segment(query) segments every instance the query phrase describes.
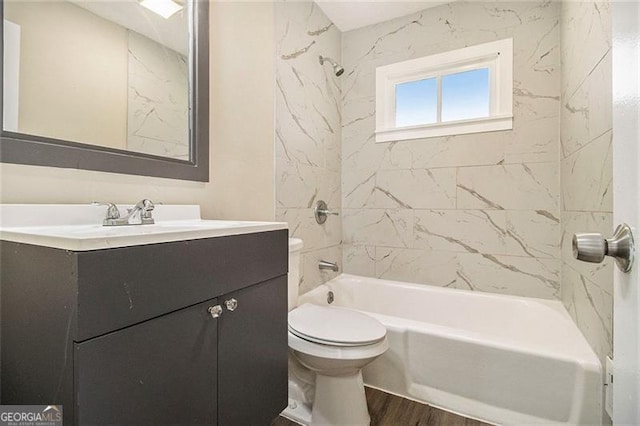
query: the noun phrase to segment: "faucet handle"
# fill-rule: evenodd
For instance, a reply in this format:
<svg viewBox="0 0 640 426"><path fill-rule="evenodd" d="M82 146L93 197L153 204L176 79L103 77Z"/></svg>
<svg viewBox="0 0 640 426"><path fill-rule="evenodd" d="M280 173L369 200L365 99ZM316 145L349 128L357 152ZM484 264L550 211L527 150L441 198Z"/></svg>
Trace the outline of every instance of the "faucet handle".
<svg viewBox="0 0 640 426"><path fill-rule="evenodd" d="M151 200L147 199L142 199L131 208L127 210L130 210L128 211L139 210L145 210L143 211L153 210L155 206L153 202Z"/></svg>
<svg viewBox="0 0 640 426"><path fill-rule="evenodd" d="M93 201L90 205L103 206L108 206L107 210L107 214L105 220L116 219L120 218L120 213L118 208L114 203Z"/></svg>
<svg viewBox="0 0 640 426"><path fill-rule="evenodd" d="M154 224L155 222L152 216L152 212L155 207L154 203L148 199L143 199L137 203L132 209L129 209L129 214L137 210L140 211L140 216L142 224Z"/></svg>
<svg viewBox="0 0 640 426"><path fill-rule="evenodd" d="M150 213L154 210L155 206L154 204L151 200L145 199L143 199L137 204L141 206L140 207L142 211L142 218L145 219L151 219L152 217L152 213Z"/></svg>
<svg viewBox="0 0 640 426"><path fill-rule="evenodd" d="M155 206L153 202L151 200L147 199L142 199L138 204L145 210L153 210Z"/></svg>
<svg viewBox="0 0 640 426"><path fill-rule="evenodd" d="M137 203L131 208L127 209L128 213L131 213L135 211L141 211L142 213L142 217L151 217L151 213L150 213L155 207L154 203L150 200L146 199L143 199Z"/></svg>

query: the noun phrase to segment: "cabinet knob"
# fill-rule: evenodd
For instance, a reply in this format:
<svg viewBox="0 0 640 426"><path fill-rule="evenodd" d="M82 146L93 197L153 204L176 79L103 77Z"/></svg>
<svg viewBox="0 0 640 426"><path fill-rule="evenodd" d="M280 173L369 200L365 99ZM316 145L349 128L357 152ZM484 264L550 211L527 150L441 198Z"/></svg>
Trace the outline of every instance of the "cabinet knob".
<svg viewBox="0 0 640 426"><path fill-rule="evenodd" d="M212 318L217 318L222 314L223 310L221 306L219 305L209 306L208 311Z"/></svg>
<svg viewBox="0 0 640 426"><path fill-rule="evenodd" d="M234 298L227 300L225 302L226 309L230 311L234 311L237 307L238 305L238 301Z"/></svg>

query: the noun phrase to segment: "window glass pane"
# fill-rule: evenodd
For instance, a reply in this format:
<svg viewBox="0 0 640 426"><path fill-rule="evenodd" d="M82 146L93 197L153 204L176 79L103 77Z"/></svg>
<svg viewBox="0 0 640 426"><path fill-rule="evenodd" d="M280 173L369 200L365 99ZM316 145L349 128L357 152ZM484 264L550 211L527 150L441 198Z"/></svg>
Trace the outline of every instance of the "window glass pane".
<svg viewBox="0 0 640 426"><path fill-rule="evenodd" d="M413 81L395 85L396 113L395 119L397 127L416 125L422 124L435 123L437 119L437 82L435 78L422 80Z"/></svg>
<svg viewBox="0 0 640 426"><path fill-rule="evenodd" d="M450 121L486 117L490 116L489 79L489 68L483 68L464 72L442 76L442 121Z"/></svg>

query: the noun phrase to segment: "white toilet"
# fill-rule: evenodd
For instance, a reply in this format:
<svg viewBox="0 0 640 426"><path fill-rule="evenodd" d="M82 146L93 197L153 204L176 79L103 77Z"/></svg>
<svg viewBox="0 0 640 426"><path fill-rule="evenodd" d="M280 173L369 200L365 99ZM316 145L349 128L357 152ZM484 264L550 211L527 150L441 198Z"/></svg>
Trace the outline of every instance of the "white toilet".
<svg viewBox="0 0 640 426"><path fill-rule="evenodd" d="M307 304L297 307L300 261L300 252L303 245L302 240L291 238L289 242L289 274L288 278L289 290L288 343L294 359L290 359L289 387L290 391L290 407L282 414L304 424L319 425L369 425L370 419L367 408L361 369L387 350L386 328L377 320L365 314L345 308Z"/></svg>

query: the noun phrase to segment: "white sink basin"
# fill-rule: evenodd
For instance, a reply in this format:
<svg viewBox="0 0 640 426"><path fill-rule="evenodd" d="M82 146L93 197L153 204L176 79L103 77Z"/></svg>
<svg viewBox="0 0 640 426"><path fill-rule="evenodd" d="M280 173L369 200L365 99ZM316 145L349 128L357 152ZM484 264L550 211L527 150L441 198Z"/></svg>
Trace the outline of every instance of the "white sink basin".
<svg viewBox="0 0 640 426"><path fill-rule="evenodd" d="M102 221L106 214L107 206L77 205L0 205L0 239L10 241L77 251L83 251L206 238L261 232L288 228L284 222L262 222L201 220L199 206L157 205L153 213L156 223L149 225L103 226ZM122 206L122 210L132 206Z"/></svg>

